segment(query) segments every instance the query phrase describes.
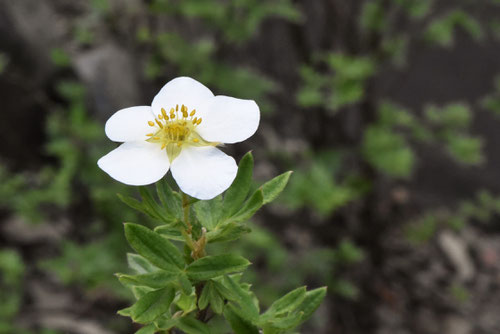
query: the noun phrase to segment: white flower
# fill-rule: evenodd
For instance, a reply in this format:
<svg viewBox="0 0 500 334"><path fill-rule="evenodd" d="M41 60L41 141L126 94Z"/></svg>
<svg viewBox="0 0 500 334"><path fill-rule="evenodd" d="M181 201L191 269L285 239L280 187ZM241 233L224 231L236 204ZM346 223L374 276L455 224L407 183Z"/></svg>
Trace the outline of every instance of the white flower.
<svg viewBox="0 0 500 334"><path fill-rule="evenodd" d="M168 82L153 99L152 106L138 106L120 110L110 117L105 126L106 135L113 141L125 143L98 160L98 166L116 180L129 185L146 185L158 181L171 169L173 177L183 192L198 199L210 199L220 194L230 186L236 176L237 168L235 160L215 147L224 143L235 143L245 140L254 134L259 124L260 112L256 103L251 100L245 100L224 96L216 96L205 86L192 78L180 77Z"/></svg>

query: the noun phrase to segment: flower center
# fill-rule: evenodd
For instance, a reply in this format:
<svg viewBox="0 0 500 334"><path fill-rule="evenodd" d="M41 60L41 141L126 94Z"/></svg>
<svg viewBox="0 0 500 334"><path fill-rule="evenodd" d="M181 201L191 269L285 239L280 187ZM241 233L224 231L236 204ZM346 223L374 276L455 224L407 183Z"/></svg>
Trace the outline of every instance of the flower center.
<svg viewBox="0 0 500 334"><path fill-rule="evenodd" d="M161 149L165 148L171 163L179 154L184 146L216 146L220 143L205 141L196 131L196 127L202 122L202 118L195 117L196 111L194 108L189 114L187 106L183 105L179 108L177 104L175 108L171 108L169 114L163 107L154 122L148 121L149 126L153 127L155 132L146 135L150 138L146 141L153 143L157 143L161 145Z"/></svg>

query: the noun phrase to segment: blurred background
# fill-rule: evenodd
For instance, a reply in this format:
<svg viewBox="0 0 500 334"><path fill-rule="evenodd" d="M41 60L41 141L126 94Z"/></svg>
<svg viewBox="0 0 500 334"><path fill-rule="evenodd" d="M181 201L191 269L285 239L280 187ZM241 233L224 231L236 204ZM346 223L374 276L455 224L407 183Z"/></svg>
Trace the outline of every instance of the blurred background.
<svg viewBox="0 0 500 334"><path fill-rule="evenodd" d="M120 108L149 104L161 87L175 76L190 75L212 89L213 93L257 100L262 112L261 127L249 141L223 148L239 160L249 149L254 152L256 185L287 170L295 170L289 185L276 203L261 211L250 224L253 232L235 244L224 245L226 251L243 253L254 262L248 277L265 308L277 297L299 285L329 286L328 298L300 333L330 334L477 334L500 334L500 74L500 0L213 0L0 0L0 333L89 334L134 333L138 328L115 312L129 305L132 298L112 274L126 271L126 251L130 251L123 235L122 222L127 221L153 226L155 222L131 210L118 200L116 193L137 195L137 189L117 183L96 167L96 160L117 145L104 138L104 121Z"/></svg>

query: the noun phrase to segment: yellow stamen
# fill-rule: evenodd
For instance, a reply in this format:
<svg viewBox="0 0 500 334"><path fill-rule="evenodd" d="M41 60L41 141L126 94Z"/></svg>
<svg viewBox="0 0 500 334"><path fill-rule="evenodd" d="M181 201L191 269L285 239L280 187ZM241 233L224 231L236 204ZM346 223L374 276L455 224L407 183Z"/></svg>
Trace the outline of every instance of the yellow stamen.
<svg viewBox="0 0 500 334"><path fill-rule="evenodd" d="M179 105L177 103L175 110L176 111L180 110L179 109Z"/></svg>
<svg viewBox="0 0 500 334"><path fill-rule="evenodd" d="M160 138L158 137L154 137L151 139L156 140L160 140Z"/></svg>
<svg viewBox="0 0 500 334"><path fill-rule="evenodd" d="M163 125L160 121L156 120L156 124L157 123L159 127L163 129Z"/></svg>
<svg viewBox="0 0 500 334"><path fill-rule="evenodd" d="M202 118L199 118L196 123L196 125L198 125L202 122Z"/></svg>
<svg viewBox="0 0 500 334"><path fill-rule="evenodd" d="M154 126L154 122L150 121L148 121L149 126Z"/></svg>
<svg viewBox="0 0 500 334"><path fill-rule="evenodd" d="M186 118L188 117L188 114L186 110L188 108L186 108L182 110L183 117Z"/></svg>
<svg viewBox="0 0 500 334"><path fill-rule="evenodd" d="M196 111L194 108L190 114L191 117L195 115Z"/></svg>
<svg viewBox="0 0 500 334"><path fill-rule="evenodd" d="M161 119L163 119L163 115L162 114L158 114L158 118Z"/></svg>
<svg viewBox="0 0 500 334"><path fill-rule="evenodd" d="M198 140L200 139L196 138L192 140L194 141L193 142L197 143L200 141Z"/></svg>
<svg viewBox="0 0 500 334"><path fill-rule="evenodd" d="M196 116L192 121L193 124L197 124L196 123L198 119Z"/></svg>
<svg viewBox="0 0 500 334"><path fill-rule="evenodd" d="M148 133L150 134L146 134L146 136L150 136L150 137L154 135L153 133Z"/></svg>
<svg viewBox="0 0 500 334"><path fill-rule="evenodd" d="M164 149L166 147L166 143L163 143L161 147L161 149Z"/></svg>
<svg viewBox="0 0 500 334"><path fill-rule="evenodd" d="M167 119L168 119L168 117L165 109L163 108L161 108L161 112L164 118Z"/></svg>

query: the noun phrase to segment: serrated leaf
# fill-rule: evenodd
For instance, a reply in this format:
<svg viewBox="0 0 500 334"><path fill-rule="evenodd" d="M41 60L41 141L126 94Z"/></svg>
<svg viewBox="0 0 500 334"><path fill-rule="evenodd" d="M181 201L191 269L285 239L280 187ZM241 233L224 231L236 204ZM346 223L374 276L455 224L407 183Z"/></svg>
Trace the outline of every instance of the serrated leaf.
<svg viewBox="0 0 500 334"><path fill-rule="evenodd" d="M258 188L258 190L254 192L252 196L246 201L244 206L233 216L229 219L233 222L240 222L245 221L252 217L259 208L263 206L264 200L264 195L262 190Z"/></svg>
<svg viewBox="0 0 500 334"><path fill-rule="evenodd" d="M180 269L184 268L184 261L181 253L172 243L158 234L143 226L126 222L125 227L125 234L128 241L133 248L141 255L158 267L167 271L173 271L171 266L175 266Z"/></svg>
<svg viewBox="0 0 500 334"><path fill-rule="evenodd" d="M163 206L172 216L180 220L183 218L182 203L180 196L177 196L175 192L174 193L168 184L168 182L164 179L156 183L156 187L158 195Z"/></svg>
<svg viewBox="0 0 500 334"><path fill-rule="evenodd" d="M209 231L213 230L216 227L220 220L222 208L222 196L219 195L213 199L205 201L200 201L194 204L193 206L197 217L202 226L204 226Z"/></svg>
<svg viewBox="0 0 500 334"><path fill-rule="evenodd" d="M248 321L242 318L235 312L229 307L224 308L224 316L228 321L231 327L235 334L258 334L259 330Z"/></svg>
<svg viewBox="0 0 500 334"><path fill-rule="evenodd" d="M306 287L300 287L288 293L284 296L274 302L265 313L260 316L260 321L266 321L272 318L292 311L301 304L304 300L306 296Z"/></svg>
<svg viewBox="0 0 500 334"><path fill-rule="evenodd" d="M155 228L154 231L155 232L168 239L179 241L185 241L185 240L180 231L176 228L169 225L162 225Z"/></svg>
<svg viewBox="0 0 500 334"><path fill-rule="evenodd" d="M233 254L223 254L221 255L207 256L197 260L190 264L186 269L187 274L190 279L199 280L206 280L229 273L243 271L251 263L243 257Z"/></svg>
<svg viewBox="0 0 500 334"><path fill-rule="evenodd" d="M235 179L230 187L229 187L224 196L223 210L222 217L226 218L231 216L235 214L239 209L247 196L250 189L252 178L254 161L251 152L248 152L241 160L238 167L238 171Z"/></svg>
<svg viewBox="0 0 500 334"><path fill-rule="evenodd" d="M236 296L235 300L239 307L240 308L232 308L237 314L251 322L257 320L259 313L259 311L254 302L252 294L241 287L232 277L228 276L224 276L224 282L226 287Z"/></svg>
<svg viewBox="0 0 500 334"><path fill-rule="evenodd" d="M187 334L210 334L211 332L209 327L205 324L200 321L195 319L191 317L184 317L179 320L177 327L183 331Z"/></svg>
<svg viewBox="0 0 500 334"><path fill-rule="evenodd" d="M219 227L211 231L206 234L207 242L209 243L222 242L226 242L238 239L240 237L244 234L250 233L251 229L244 225L239 223L231 222L223 226Z"/></svg>
<svg viewBox="0 0 500 334"><path fill-rule="evenodd" d="M121 283L140 286L145 286L153 288L162 288L166 286L170 283L178 278L180 272L170 272L159 270L158 271L146 274L134 275L118 274L118 277Z"/></svg>
<svg viewBox="0 0 500 334"><path fill-rule="evenodd" d="M303 313L301 317L302 322L306 321L314 312L320 305L326 295L327 290L326 286L321 288L319 288L307 292L305 297L301 304L295 309L294 313L298 314L299 313Z"/></svg>
<svg viewBox="0 0 500 334"><path fill-rule="evenodd" d="M175 295L175 290L170 286L165 288L157 290L152 291L148 293L139 299L131 308L130 312L132 319L136 322L144 324L150 323L160 316L168 311L173 300Z"/></svg>
<svg viewBox="0 0 500 334"><path fill-rule="evenodd" d="M272 201L283 191L287 184L293 171L289 171L282 174L272 179L261 186L260 189L262 189L263 195L264 195L263 204L266 204Z"/></svg>
<svg viewBox="0 0 500 334"><path fill-rule="evenodd" d="M127 253L127 261L130 268L134 270L137 274L144 274L157 271L158 268L154 266L143 257L137 254L129 253Z"/></svg>

